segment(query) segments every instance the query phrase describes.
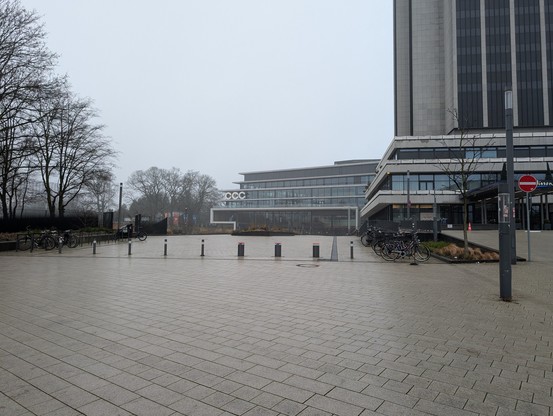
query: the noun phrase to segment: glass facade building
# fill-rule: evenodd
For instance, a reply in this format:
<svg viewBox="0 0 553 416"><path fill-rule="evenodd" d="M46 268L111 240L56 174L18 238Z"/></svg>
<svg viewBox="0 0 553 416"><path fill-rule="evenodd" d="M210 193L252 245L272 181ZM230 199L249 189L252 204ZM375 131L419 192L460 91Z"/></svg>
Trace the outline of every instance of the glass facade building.
<svg viewBox="0 0 553 416"><path fill-rule="evenodd" d="M553 99L551 91L553 65L552 59L553 4L546 0L394 0L395 42L395 90L396 136L439 135L462 129L491 129L504 128L503 99L505 88L512 87L514 100L513 107L515 128L549 128L553 119ZM456 110L456 117L452 118L448 110Z"/></svg>
<svg viewBox="0 0 553 416"><path fill-rule="evenodd" d="M260 228L287 231L303 234L344 234L357 230L359 221L359 211L365 202L365 192L374 175L378 160L355 160L336 162L332 165L294 169L242 173L244 180L237 183L238 189L222 190L222 198L220 206L212 209L211 222L217 224L232 224L234 228L242 230Z"/></svg>
<svg viewBox="0 0 553 416"><path fill-rule="evenodd" d="M532 227L539 228L552 217L553 205L548 200L553 184L550 168L553 164L553 95L551 89L553 82L553 2L545 0L394 0L394 34L395 138L377 168L377 173L366 193L367 203L361 211L361 219L404 220L430 220L436 215L445 223L458 226L463 223L463 203L455 177L461 172L461 161L472 163L466 186L470 199L466 215L473 224L494 224L497 220L497 185L503 180L506 157L505 138L505 89L512 89L513 107L515 181L521 174L532 174L540 183L532 201ZM524 224L524 193L519 191L515 196L517 221Z"/></svg>
<svg viewBox="0 0 553 416"><path fill-rule="evenodd" d="M416 221L429 221L433 219L435 205L436 215L442 223L456 226L463 223L463 208L459 190L460 174L451 169L462 159L474 164L474 168L467 177L467 190L469 196L467 218L473 224L484 224L492 226L497 224L497 184L505 179L505 135L501 133L475 135L470 141L475 146L459 147L460 135L409 137L396 138L377 167L377 173L367 192L367 203L361 212L363 217L370 220L382 220L398 222L410 218ZM553 188L553 180L550 169L553 165L553 133L514 133L515 184L519 177L530 172L538 181L538 188L535 192L532 223L534 228L538 228L552 215L553 204L549 203L548 194ZM517 203L516 218L519 223L525 223L523 206L526 194L518 189L516 193ZM407 209L408 199L410 204L409 213Z"/></svg>

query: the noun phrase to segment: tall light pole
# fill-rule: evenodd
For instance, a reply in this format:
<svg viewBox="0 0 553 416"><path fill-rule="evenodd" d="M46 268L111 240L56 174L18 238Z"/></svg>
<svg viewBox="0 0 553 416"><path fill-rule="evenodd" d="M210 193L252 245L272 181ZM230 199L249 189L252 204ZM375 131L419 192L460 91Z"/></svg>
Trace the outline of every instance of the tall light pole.
<svg viewBox="0 0 553 416"><path fill-rule="evenodd" d="M510 230L511 264L516 264L516 231L515 214L514 169L514 158L513 135L513 97L511 87L507 87L505 91L505 118L506 140L506 160L507 182L508 191L510 198Z"/></svg>
<svg viewBox="0 0 553 416"><path fill-rule="evenodd" d="M433 203L433 241L438 241L438 227L437 223L438 217L437 210L436 193L435 184L434 182L433 189L433 198L434 196Z"/></svg>
<svg viewBox="0 0 553 416"><path fill-rule="evenodd" d="M118 224L118 229L122 228L121 227L121 213L122 201L122 197L123 183L120 183L119 196L118 216L118 220L117 218Z"/></svg>
<svg viewBox="0 0 553 416"><path fill-rule="evenodd" d="M411 217L410 210L411 206L410 195L410 172L411 171L407 170L407 218L409 221Z"/></svg>

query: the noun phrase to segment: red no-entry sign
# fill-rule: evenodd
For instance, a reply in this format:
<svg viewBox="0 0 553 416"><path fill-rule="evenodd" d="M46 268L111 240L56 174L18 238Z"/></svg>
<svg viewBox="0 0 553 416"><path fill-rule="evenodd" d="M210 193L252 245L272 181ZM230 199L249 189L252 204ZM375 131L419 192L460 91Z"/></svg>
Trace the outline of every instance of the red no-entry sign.
<svg viewBox="0 0 553 416"><path fill-rule="evenodd" d="M534 191L536 188L538 184L537 179L533 176L529 175L525 175L520 177L518 182L519 188L523 191L528 193Z"/></svg>

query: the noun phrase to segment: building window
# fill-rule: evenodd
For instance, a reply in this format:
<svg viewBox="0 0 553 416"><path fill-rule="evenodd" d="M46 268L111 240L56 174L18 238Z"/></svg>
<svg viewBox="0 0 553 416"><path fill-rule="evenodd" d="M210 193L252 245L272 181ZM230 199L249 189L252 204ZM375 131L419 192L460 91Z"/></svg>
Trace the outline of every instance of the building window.
<svg viewBox="0 0 553 416"><path fill-rule="evenodd" d="M464 0L456 2L457 20L457 59L458 99L458 112L456 120L460 128L475 128L483 126L482 83L481 46L480 5L480 0Z"/></svg>
<svg viewBox="0 0 553 416"><path fill-rule="evenodd" d="M518 118L520 127L531 127L543 125L544 117L541 60L541 44L539 0L519 0L515 5L515 13L517 64Z"/></svg>
<svg viewBox="0 0 553 416"><path fill-rule="evenodd" d="M509 0L488 0L485 2L486 36L487 87L488 107L488 127L495 128L504 128L505 124L504 109L504 91L506 86L511 84L512 75L511 60L510 33L510 17Z"/></svg>

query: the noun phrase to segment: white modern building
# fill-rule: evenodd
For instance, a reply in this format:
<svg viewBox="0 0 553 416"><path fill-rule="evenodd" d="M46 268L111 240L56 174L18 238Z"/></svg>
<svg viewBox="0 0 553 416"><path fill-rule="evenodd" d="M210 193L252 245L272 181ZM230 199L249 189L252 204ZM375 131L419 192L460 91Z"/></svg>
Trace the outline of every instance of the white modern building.
<svg viewBox="0 0 553 416"><path fill-rule="evenodd" d="M359 212L365 202L365 190L373 178L378 160L337 161L333 165L242 173L244 180L236 183L240 188L223 190L221 206L211 209L211 224L230 224L236 230L263 228L286 231L302 234L347 234L359 229Z"/></svg>

